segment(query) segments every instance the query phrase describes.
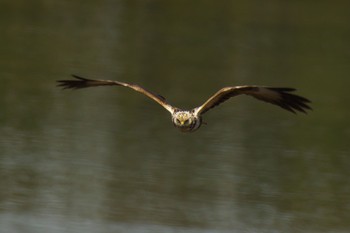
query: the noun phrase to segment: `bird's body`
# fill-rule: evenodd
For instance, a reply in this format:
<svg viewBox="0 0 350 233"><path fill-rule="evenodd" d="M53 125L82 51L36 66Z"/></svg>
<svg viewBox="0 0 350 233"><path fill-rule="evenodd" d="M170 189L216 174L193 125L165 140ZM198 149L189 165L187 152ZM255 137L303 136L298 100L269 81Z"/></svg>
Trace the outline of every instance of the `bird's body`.
<svg viewBox="0 0 350 233"><path fill-rule="evenodd" d="M58 85L66 89L77 89L96 86L122 86L130 88L149 97L165 108L165 109L171 113L172 121L175 127L176 127L183 132L192 132L198 129L202 124L202 115L211 109L232 97L243 94L252 96L258 99L278 106L293 113L300 112L306 113L306 110L310 110L311 108L308 104L309 100L301 96L289 93L296 90L292 88L280 88L256 86L242 86L224 87L212 96L204 103L198 107L194 108L191 110L183 110L170 105L163 96L151 92L138 85L109 80L102 80L88 79L73 75L77 79L73 80L60 80Z"/></svg>

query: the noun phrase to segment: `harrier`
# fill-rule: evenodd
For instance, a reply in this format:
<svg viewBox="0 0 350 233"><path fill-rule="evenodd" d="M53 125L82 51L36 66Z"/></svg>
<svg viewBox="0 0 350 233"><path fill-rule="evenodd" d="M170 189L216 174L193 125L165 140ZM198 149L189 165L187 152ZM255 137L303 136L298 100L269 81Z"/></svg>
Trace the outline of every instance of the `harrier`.
<svg viewBox="0 0 350 233"><path fill-rule="evenodd" d="M183 132L192 132L198 129L202 123L202 115L211 109L217 106L232 97L244 94L254 97L259 100L267 102L278 106L293 113L300 112L306 113L306 110L312 110L309 105L310 101L303 97L290 93L296 90L293 88L283 88L260 86L251 85L247 86L239 86L225 87L221 89L212 96L201 105L190 110L183 110L169 104L164 97L147 90L141 86L117 81L107 80L99 80L83 78L76 75L71 75L77 79L69 80L59 80L57 85L65 89L77 89L98 86L122 86L130 88L145 95L158 103L171 113L172 121L175 126Z"/></svg>

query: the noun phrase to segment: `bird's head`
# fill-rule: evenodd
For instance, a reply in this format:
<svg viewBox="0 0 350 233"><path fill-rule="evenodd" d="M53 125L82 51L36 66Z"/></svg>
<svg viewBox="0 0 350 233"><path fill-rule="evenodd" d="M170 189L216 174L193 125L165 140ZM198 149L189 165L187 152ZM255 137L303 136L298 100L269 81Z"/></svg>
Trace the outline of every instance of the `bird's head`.
<svg viewBox="0 0 350 233"><path fill-rule="evenodd" d="M197 117L196 117L189 111L180 111L174 113L172 119L174 125L181 130L181 131L186 132L192 131L198 128L199 126Z"/></svg>
<svg viewBox="0 0 350 233"><path fill-rule="evenodd" d="M179 127L186 127L191 125L192 123L192 116L189 112L183 111L182 111L174 114L173 119L174 124Z"/></svg>

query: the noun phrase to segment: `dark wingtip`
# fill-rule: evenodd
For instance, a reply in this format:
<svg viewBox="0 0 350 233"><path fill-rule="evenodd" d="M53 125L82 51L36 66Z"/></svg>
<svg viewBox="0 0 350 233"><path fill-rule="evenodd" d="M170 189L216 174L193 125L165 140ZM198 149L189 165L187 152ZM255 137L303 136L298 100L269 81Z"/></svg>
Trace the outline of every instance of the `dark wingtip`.
<svg viewBox="0 0 350 233"><path fill-rule="evenodd" d="M90 80L74 74L71 75L71 76L79 80L57 80L57 87L61 87L63 90L66 89L78 89L86 87L86 82Z"/></svg>
<svg viewBox="0 0 350 233"><path fill-rule="evenodd" d="M269 88L277 92L281 95L281 99L275 103L284 109L295 114L299 112L306 114L308 113L307 110L312 110L312 109L309 104L312 102L308 99L304 97L294 94L288 92L293 92L297 90L294 88Z"/></svg>

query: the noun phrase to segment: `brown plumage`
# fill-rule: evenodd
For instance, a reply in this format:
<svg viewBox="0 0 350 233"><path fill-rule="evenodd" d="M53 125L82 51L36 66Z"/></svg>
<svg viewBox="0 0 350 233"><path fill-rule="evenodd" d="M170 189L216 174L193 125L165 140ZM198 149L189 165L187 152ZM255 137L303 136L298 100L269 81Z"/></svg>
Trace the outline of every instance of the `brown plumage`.
<svg viewBox="0 0 350 233"><path fill-rule="evenodd" d="M310 101L307 99L298 95L290 93L296 90L293 88L282 88L258 86L241 86L225 87L218 91L200 106L188 111L186 110L182 110L171 105L162 96L149 91L138 85L109 80L103 80L87 79L73 74L74 80L59 80L57 85L65 89L77 89L96 86L122 86L130 88L151 98L171 113L173 124L183 132L190 132L194 131L200 127L202 122L202 115L211 109L217 106L232 97L243 94L251 96L255 98L278 106L293 113L300 112L306 113L306 110L312 110L309 105Z"/></svg>

